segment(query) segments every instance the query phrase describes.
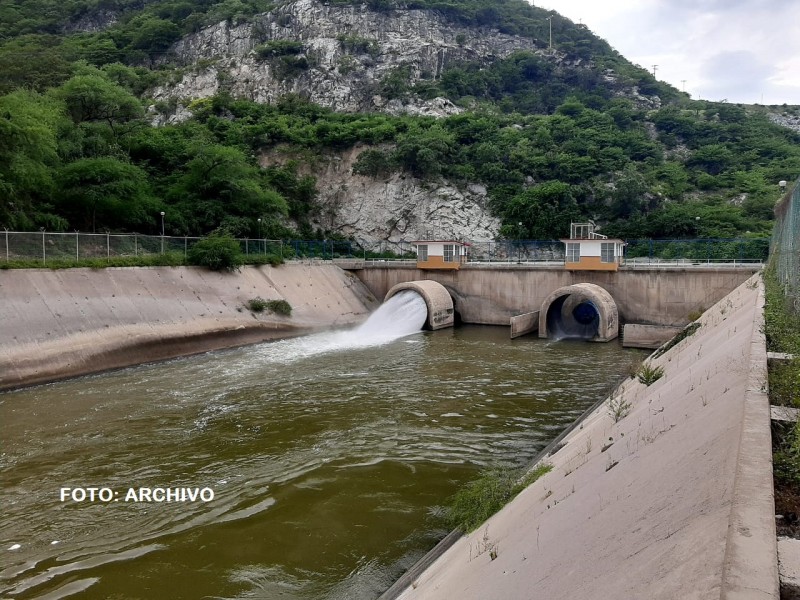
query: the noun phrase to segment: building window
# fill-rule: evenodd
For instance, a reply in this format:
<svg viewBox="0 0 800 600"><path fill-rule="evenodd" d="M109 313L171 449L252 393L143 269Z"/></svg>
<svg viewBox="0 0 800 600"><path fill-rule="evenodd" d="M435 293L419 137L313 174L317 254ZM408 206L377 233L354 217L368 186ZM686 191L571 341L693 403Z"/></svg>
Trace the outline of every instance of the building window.
<svg viewBox="0 0 800 600"><path fill-rule="evenodd" d="M443 257L444 262L453 262L454 258L454 245L450 244L445 244L443 247Z"/></svg>
<svg viewBox="0 0 800 600"><path fill-rule="evenodd" d="M575 263L580 261L580 243L566 243L566 262Z"/></svg>
<svg viewBox="0 0 800 600"><path fill-rule="evenodd" d="M428 261L428 245L418 245L417 247L418 261L423 262Z"/></svg>
<svg viewBox="0 0 800 600"><path fill-rule="evenodd" d="M614 243L601 243L601 263L611 263L615 262L614 257Z"/></svg>

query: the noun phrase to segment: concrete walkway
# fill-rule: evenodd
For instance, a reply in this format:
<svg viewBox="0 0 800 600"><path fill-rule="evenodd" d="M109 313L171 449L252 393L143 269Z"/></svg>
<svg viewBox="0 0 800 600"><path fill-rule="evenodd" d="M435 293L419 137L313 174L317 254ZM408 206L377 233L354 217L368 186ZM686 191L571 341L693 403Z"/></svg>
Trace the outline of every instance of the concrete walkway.
<svg viewBox="0 0 800 600"><path fill-rule="evenodd" d="M631 378L614 395L619 421L612 419L608 404L599 408L566 438L566 445L546 459L554 468L480 528L454 544L398 596L404 599L649 599L778 599L778 576L771 465L770 413L766 389L766 348L761 331L763 292L758 274L703 314L699 330L666 353L647 362L664 369L664 376L649 387Z"/></svg>

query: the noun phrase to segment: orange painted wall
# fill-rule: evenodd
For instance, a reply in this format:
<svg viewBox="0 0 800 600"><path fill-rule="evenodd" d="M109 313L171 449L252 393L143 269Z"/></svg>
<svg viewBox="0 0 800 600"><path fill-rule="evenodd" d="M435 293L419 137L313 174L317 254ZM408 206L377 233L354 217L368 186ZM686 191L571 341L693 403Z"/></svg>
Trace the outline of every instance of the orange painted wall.
<svg viewBox="0 0 800 600"><path fill-rule="evenodd" d="M442 256L429 256L428 261L417 261L417 268L422 269L434 269L457 270L461 267L461 263L456 261L450 262L445 262Z"/></svg>
<svg viewBox="0 0 800 600"><path fill-rule="evenodd" d="M579 262L569 262L565 263L565 268L568 270L584 270L607 271L617 271L619 266L617 262L607 263L602 262L600 257L583 256Z"/></svg>

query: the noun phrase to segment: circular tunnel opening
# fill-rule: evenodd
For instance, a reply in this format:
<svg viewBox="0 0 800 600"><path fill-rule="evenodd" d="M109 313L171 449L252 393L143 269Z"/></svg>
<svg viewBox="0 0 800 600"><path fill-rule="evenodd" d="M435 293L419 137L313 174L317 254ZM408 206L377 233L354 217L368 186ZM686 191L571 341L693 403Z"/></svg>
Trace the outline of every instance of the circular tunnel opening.
<svg viewBox="0 0 800 600"><path fill-rule="evenodd" d="M555 339L592 339L597 338L600 324L600 315L596 306L591 301L569 294L557 298L550 306L547 313L547 323L548 337Z"/></svg>
<svg viewBox="0 0 800 600"><path fill-rule="evenodd" d="M592 302L585 301L579 304L572 310L572 315L579 324L584 325L589 325L596 321L599 323L599 312Z"/></svg>

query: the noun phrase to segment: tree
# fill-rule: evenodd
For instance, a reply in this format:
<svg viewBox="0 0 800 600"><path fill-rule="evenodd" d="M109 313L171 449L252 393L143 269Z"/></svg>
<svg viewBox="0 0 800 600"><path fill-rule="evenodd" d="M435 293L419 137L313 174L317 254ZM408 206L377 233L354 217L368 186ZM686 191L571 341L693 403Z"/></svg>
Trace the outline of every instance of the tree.
<svg viewBox="0 0 800 600"><path fill-rule="evenodd" d="M188 161L183 174L169 192L171 200L180 207L190 225L190 231L204 233L216 229L226 215L242 216L250 218L273 218L288 211L285 199L275 191L267 188L263 175L257 167L249 163L243 153L236 148L217 145L207 145L192 149L195 156Z"/></svg>
<svg viewBox="0 0 800 600"><path fill-rule="evenodd" d="M69 220L72 227L94 231L100 226L115 229L146 227L153 224L158 205L150 194L146 174L138 167L111 157L80 159L65 166L59 171L57 179L59 186L57 202L62 212Z"/></svg>
<svg viewBox="0 0 800 600"><path fill-rule="evenodd" d="M53 92L54 96L65 103L67 111L74 123L79 124L85 122L102 122L107 124L113 132L116 126L143 117L143 109L138 99L129 92L110 81L97 70L97 74L83 74L74 76Z"/></svg>
<svg viewBox="0 0 800 600"><path fill-rule="evenodd" d="M456 145L454 135L437 123L426 129L415 128L404 134L398 136L396 148L393 154L393 159L399 163L404 169L419 177L431 176L439 174L442 165L448 163L456 152Z"/></svg>
<svg viewBox="0 0 800 600"><path fill-rule="evenodd" d="M508 237L525 237L529 239L548 239L569 234L570 223L578 218L580 214L570 185L557 181L552 181L528 189L513 198L505 210L506 220L512 223L503 226L502 233ZM522 223L521 230L516 223Z"/></svg>
<svg viewBox="0 0 800 600"><path fill-rule="evenodd" d="M50 211L46 206L53 188L52 171L59 165L57 131L64 119L61 104L34 92L20 90L0 97L0 196L3 200L0 204L0 223L15 229L30 229L36 224L37 214Z"/></svg>

